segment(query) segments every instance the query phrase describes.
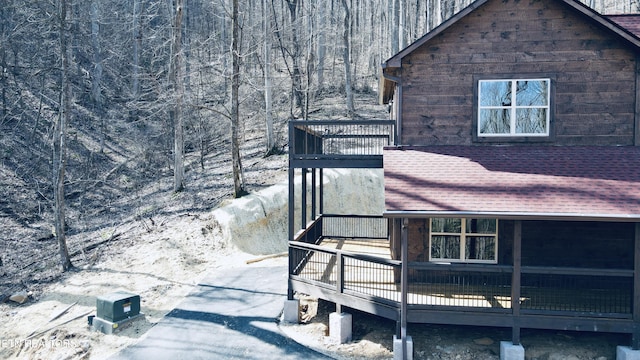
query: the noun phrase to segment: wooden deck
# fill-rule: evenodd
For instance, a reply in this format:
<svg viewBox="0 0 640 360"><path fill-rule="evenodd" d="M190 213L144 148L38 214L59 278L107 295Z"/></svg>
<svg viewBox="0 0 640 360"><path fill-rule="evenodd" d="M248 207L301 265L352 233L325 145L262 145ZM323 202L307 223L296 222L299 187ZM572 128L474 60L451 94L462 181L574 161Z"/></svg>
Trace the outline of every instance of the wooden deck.
<svg viewBox="0 0 640 360"><path fill-rule="evenodd" d="M312 251L303 268L299 270L299 277L339 289L338 279L341 279L343 292L353 295L397 303L401 301L400 283L397 281L400 267L391 262L389 242L385 240L325 239L318 245L327 251ZM504 273L473 271L456 271L445 265L438 271L429 270L409 269L415 275L410 280L407 297L408 304L416 306L488 309L510 312L512 307L510 273ZM522 286L519 302L521 310L537 312L557 312L619 314L631 314L631 298L632 292L625 289L598 289ZM339 265L344 269L339 275Z"/></svg>

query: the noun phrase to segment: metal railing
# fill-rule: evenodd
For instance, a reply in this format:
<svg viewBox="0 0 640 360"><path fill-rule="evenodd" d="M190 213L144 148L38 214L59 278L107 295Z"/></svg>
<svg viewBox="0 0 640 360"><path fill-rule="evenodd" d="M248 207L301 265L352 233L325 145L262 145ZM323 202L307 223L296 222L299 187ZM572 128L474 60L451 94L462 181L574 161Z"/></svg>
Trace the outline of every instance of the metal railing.
<svg viewBox="0 0 640 360"><path fill-rule="evenodd" d="M614 319L631 319L633 312L633 270L543 267L523 266L517 283L519 288L514 290L513 267L509 265L483 264L441 264L425 262L409 262L407 302L414 309L437 309L445 310L460 309L468 311L511 314L516 303L522 314L586 316L591 318ZM401 299L400 280L402 262L379 255L381 246L389 247L387 219L377 216L322 215L303 230L289 244L290 266L292 279L334 291L337 296L346 295L399 308ZM366 251L377 246L377 252Z"/></svg>
<svg viewBox="0 0 640 360"><path fill-rule="evenodd" d="M489 265L451 264L417 263L409 263L409 285L408 304L413 305L504 309L511 309L512 266Z"/></svg>
<svg viewBox="0 0 640 360"><path fill-rule="evenodd" d="M380 257L365 255L337 249L333 249L301 242L290 242L290 260L294 265L293 274L296 278L316 285L334 290L338 294L348 294L369 299L386 300L390 303L398 303L400 294L397 289L397 284L394 280L394 274L400 270L401 262Z"/></svg>
<svg viewBox="0 0 640 360"><path fill-rule="evenodd" d="M330 239L338 244L343 242L338 240L349 239L350 246L360 246L366 248L374 243L378 245L382 240L388 250L388 220L380 216L340 215L329 215L325 214L309 224L307 228L298 232L294 241L289 242L289 250L291 272L297 279L306 281L322 287L333 289L339 294L347 294L369 298L377 298L382 301L387 300L391 302L400 301L394 275L400 271L401 262L380 256L360 253L339 248L332 248L320 245L323 239Z"/></svg>
<svg viewBox="0 0 640 360"><path fill-rule="evenodd" d="M609 316L613 314L625 314L631 317L633 300L633 270L592 269L559 268L537 267L523 267L521 278L521 310L532 312L567 312L597 314L601 316Z"/></svg>
<svg viewBox="0 0 640 360"><path fill-rule="evenodd" d="M388 239L388 220L381 216L371 215L328 215L326 214L322 216L322 236L328 238L342 238L365 239Z"/></svg>
<svg viewBox="0 0 640 360"><path fill-rule="evenodd" d="M293 157L306 158L316 158L326 156L355 156L382 155L383 147L396 144L396 134L395 121L389 120L329 120L299 121L290 121L289 136L290 152Z"/></svg>

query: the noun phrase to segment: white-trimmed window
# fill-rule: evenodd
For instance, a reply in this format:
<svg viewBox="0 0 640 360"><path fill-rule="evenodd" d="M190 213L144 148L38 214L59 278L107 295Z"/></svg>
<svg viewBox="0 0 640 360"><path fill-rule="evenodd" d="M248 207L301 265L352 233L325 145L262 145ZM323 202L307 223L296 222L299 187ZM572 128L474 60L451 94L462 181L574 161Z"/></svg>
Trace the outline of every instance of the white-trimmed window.
<svg viewBox="0 0 640 360"><path fill-rule="evenodd" d="M430 244L429 257L430 261L458 262L479 263L497 263L498 235L497 219L476 219L454 218L432 218L430 221Z"/></svg>
<svg viewBox="0 0 640 360"><path fill-rule="evenodd" d="M518 136L549 136L550 120L550 79L509 79L505 80L478 80L478 106L477 133L479 137Z"/></svg>

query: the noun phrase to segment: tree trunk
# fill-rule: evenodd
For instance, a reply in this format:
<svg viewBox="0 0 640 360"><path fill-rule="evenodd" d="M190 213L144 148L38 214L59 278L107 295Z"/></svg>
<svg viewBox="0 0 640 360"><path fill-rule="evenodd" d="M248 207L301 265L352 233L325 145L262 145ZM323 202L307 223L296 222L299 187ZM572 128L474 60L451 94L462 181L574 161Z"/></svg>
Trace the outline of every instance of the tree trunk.
<svg viewBox="0 0 640 360"><path fill-rule="evenodd" d="M104 109L102 95L101 91L103 67L102 68L101 49L99 39L99 5L97 0L92 0L90 5L91 31L91 42L93 54L92 83L92 94L94 109L94 113L99 117L101 130L100 139L100 148L99 152L103 153L105 145L106 133L106 120L103 114Z"/></svg>
<svg viewBox="0 0 640 360"><path fill-rule="evenodd" d="M405 38L406 40L405 33L405 5L403 0L397 0L399 1L398 8L399 8L398 15L398 38L399 50L403 50L406 45Z"/></svg>
<svg viewBox="0 0 640 360"><path fill-rule="evenodd" d="M60 18L59 31L59 39L61 62L61 83L59 115L55 127L53 142L54 192L55 213L54 216L55 231L58 242L60 259L63 271L69 270L73 267L70 257L66 241L65 228L65 198L64 183L66 156L66 127L71 111L71 94L70 73L71 57L70 34L68 30L68 21L67 17L70 9L67 0L59 0L59 14Z"/></svg>
<svg viewBox="0 0 640 360"><path fill-rule="evenodd" d="M301 108L303 103L302 76L300 69L300 62L301 52L298 37L300 30L297 14L298 8L298 0L287 0L290 15L292 30L292 43L293 47L292 62L292 84L294 99L294 103L297 108Z"/></svg>
<svg viewBox="0 0 640 360"><path fill-rule="evenodd" d="M272 106L272 100L271 55L271 24L270 13L267 0L262 1L263 18L264 40L264 77L265 113L266 137L265 148L266 146L266 156L274 154L276 145L275 142L273 127Z"/></svg>
<svg viewBox="0 0 640 360"><path fill-rule="evenodd" d="M133 100L137 100L140 91L139 78L139 55L141 44L140 17L140 0L133 0L133 22L132 26L133 38L133 61L132 68L133 66L132 86L131 91Z"/></svg>
<svg viewBox="0 0 640 360"><path fill-rule="evenodd" d="M391 36L392 54L397 54L399 51L399 37L400 39L399 30L399 11L400 13L399 4L399 0L388 0L392 2L392 25Z"/></svg>
<svg viewBox="0 0 640 360"><path fill-rule="evenodd" d="M4 41L6 42L0 48L0 85L1 91L2 105L0 108L0 118L4 118L7 114L7 79L8 75L7 70L7 56L6 47L8 41ZM7 25L5 21L0 21L0 36L5 39L9 38L8 37L7 30ZM0 19L6 19L5 8L3 5L0 9Z"/></svg>
<svg viewBox="0 0 640 360"><path fill-rule="evenodd" d="M173 40L171 56L170 72L172 89L175 93L175 101L173 109L174 129L174 192L178 192L184 190L184 131L182 111L182 105L184 94L184 79L181 73L182 62L181 45L181 41L183 9L183 0L176 0L175 20L173 30Z"/></svg>
<svg viewBox="0 0 640 360"><path fill-rule="evenodd" d="M317 49L318 56L317 61L317 67L316 71L317 75L317 94L320 94L322 92L324 85L324 65L326 54L326 46L327 18L328 10L324 3L324 0L321 0L318 10L318 17L319 15L318 24Z"/></svg>
<svg viewBox="0 0 640 360"><path fill-rule="evenodd" d="M352 82L350 58L350 41L349 32L350 28L351 18L349 7L346 0L342 0L343 7L345 12L344 19L343 46L344 46L343 53L343 58L345 70L345 80L346 102L348 112L349 116L353 116L355 111L353 95Z"/></svg>
<svg viewBox="0 0 640 360"><path fill-rule="evenodd" d="M239 45L238 43L240 38L239 31L238 0L232 0L232 63L231 90L231 119L232 153L232 166L234 185L234 197L237 198L247 194L244 183L239 147L239 82L240 62Z"/></svg>

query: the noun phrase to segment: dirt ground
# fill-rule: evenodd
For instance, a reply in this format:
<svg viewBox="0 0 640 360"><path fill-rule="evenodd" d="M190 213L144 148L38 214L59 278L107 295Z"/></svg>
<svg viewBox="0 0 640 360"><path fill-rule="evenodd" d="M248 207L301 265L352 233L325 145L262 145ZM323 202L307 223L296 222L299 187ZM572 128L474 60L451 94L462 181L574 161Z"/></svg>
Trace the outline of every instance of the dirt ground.
<svg viewBox="0 0 640 360"><path fill-rule="evenodd" d="M396 326L395 322L357 311L342 309L351 313L353 317L353 342L340 345L332 343L328 335L328 315L336 309L332 303L303 297L301 301L313 313L317 311L317 316L309 319L307 323L296 325L281 325L281 329L294 340L340 360L388 359L392 358L393 338ZM511 329L445 325L409 324L407 331L414 341L414 359L429 360L448 359L471 360L494 360L500 358L500 341L509 341L511 337ZM629 344L629 336L620 334L584 333L561 331L548 331L523 329L521 333L521 342L525 350L525 359L534 360L603 360L616 358L616 346Z"/></svg>

